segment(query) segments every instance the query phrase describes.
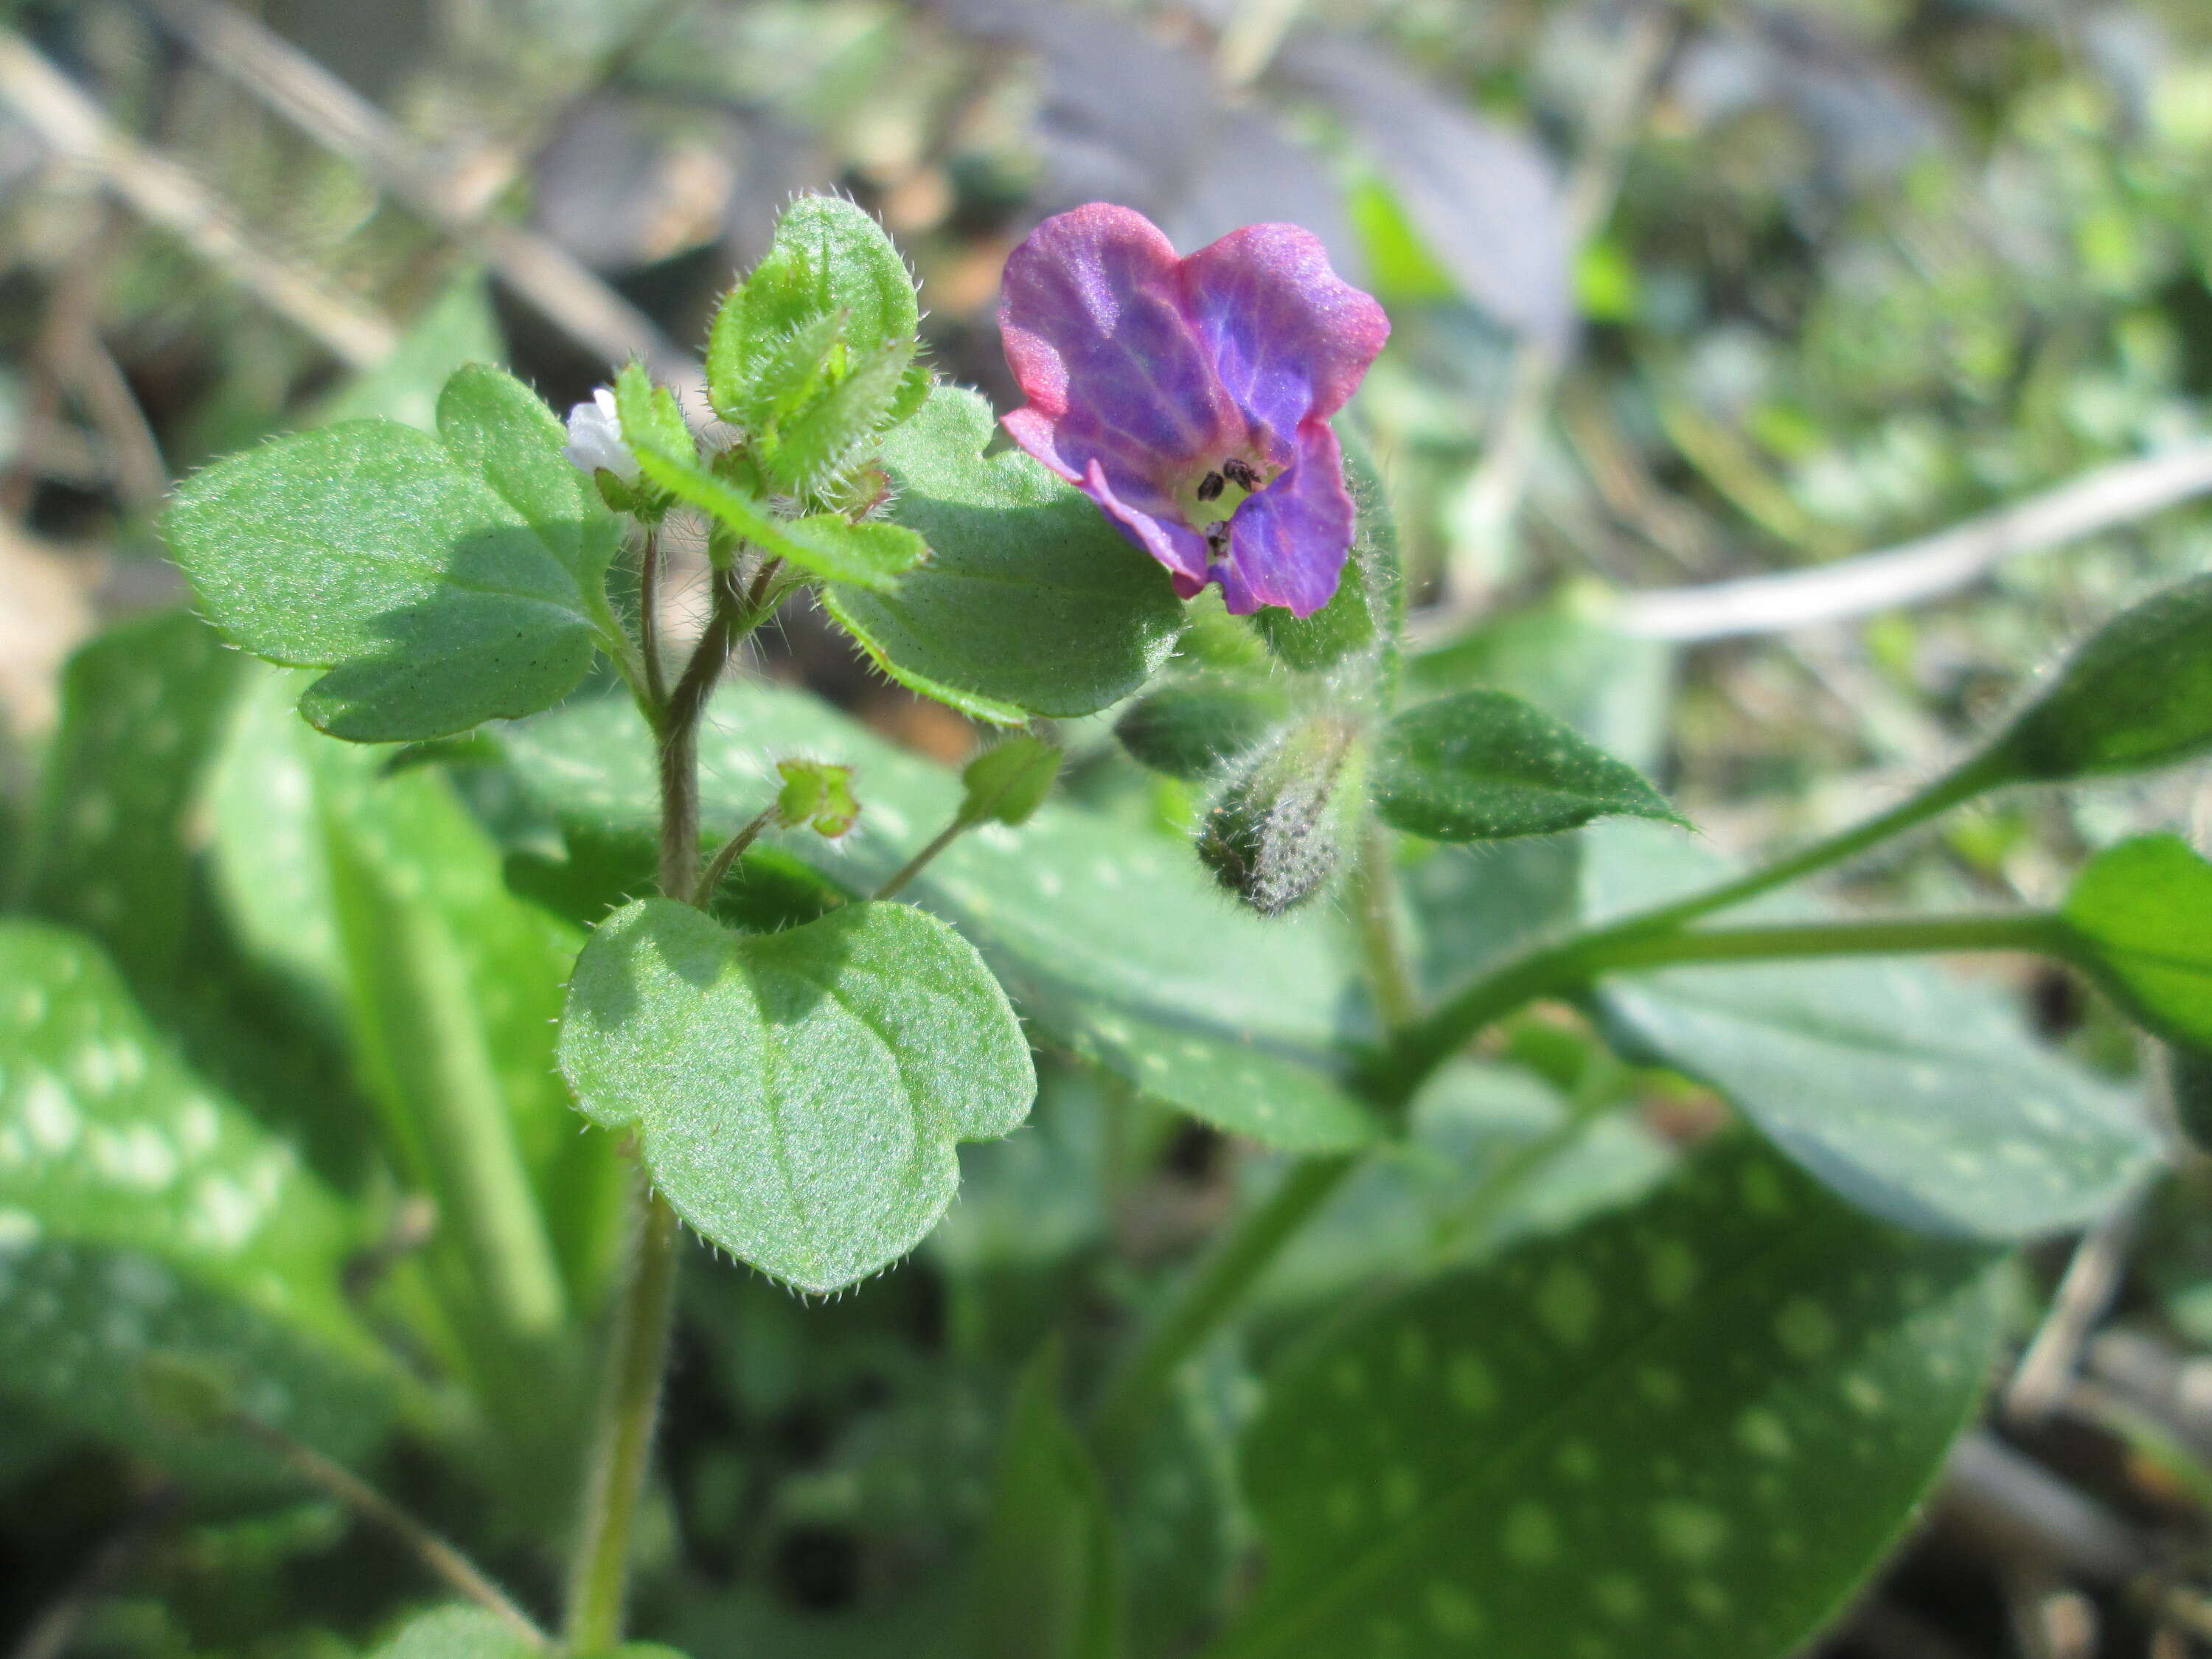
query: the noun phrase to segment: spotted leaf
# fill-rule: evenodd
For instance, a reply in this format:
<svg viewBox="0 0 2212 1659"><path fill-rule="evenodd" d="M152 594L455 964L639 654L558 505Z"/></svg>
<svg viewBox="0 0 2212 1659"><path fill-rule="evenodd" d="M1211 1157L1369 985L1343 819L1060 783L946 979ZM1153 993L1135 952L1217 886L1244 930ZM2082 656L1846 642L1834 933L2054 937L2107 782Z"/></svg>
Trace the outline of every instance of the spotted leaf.
<svg viewBox="0 0 2212 1659"><path fill-rule="evenodd" d="M1761 1151L1741 1141L1713 1155L1645 1205L1423 1286L1370 1313L1279 1370L1243 1449L1246 1481L1268 1545L1267 1580L1252 1612L1212 1650L1216 1659L1479 1654L1485 1659L1764 1659L1795 1650L1834 1612L1907 1522L1973 1405L2000 1331L1988 1249L1926 1240L1867 1219Z"/></svg>
<svg viewBox="0 0 2212 1659"><path fill-rule="evenodd" d="M278 1139L187 1070L143 1018L106 957L84 935L38 922L0 923L0 1376L61 1422L194 1474L226 1480L259 1467L238 1444L182 1431L152 1408L138 1385L143 1363L157 1353L213 1370L232 1381L243 1408L343 1457L364 1449L388 1413L392 1379L341 1293L340 1270L357 1239L347 1212Z"/></svg>

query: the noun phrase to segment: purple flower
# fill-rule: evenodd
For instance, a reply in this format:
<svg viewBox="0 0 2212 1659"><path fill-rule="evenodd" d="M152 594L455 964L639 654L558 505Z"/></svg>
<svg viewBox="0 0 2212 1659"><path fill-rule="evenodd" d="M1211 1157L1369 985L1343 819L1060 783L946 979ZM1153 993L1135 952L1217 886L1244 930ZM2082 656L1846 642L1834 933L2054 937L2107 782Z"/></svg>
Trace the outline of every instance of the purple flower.
<svg viewBox="0 0 2212 1659"><path fill-rule="evenodd" d="M1232 614L1273 605L1310 616L1334 595L1355 532L1355 508L1345 486L1341 453L1328 418L1349 398L1388 337L1389 321L1375 300L1337 278L1317 238L1295 225L1267 222L1237 230L1184 258L1143 215L1112 204L1091 204L1044 221L1007 260L1000 318L1007 359L1029 402L1003 420L1012 438L1043 465L1089 494L1123 533L1167 568L1183 599L1218 580Z"/></svg>

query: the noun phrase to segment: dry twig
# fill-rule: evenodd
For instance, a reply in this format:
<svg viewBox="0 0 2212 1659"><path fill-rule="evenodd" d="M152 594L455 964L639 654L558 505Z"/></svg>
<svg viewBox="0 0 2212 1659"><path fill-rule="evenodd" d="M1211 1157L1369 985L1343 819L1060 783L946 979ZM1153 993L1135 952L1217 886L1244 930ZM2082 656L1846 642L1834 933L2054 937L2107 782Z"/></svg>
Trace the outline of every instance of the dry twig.
<svg viewBox="0 0 2212 1659"><path fill-rule="evenodd" d="M463 170L441 167L386 114L313 59L245 13L221 0L153 0L153 8L206 62L325 148L351 162L384 189L474 252L507 287L585 348L610 363L641 356L659 377L683 392L703 385L703 370L695 359L673 344L651 319L550 240L520 227L482 219L482 190L462 188Z"/></svg>
<svg viewBox="0 0 2212 1659"><path fill-rule="evenodd" d="M1613 213L1630 148L1642 128L1659 77L1680 26L1673 7L1650 3L1632 15L1607 94L1593 115L1585 143L1567 182L1563 204L1569 248L1579 250L1601 231ZM1571 350L1571 336L1565 330L1531 333L1516 349L1506 399L1491 426L1483 461L1468 487L1465 518L1476 544L1508 535L1520 511L1542 433ZM1460 558L1445 569L1445 611L1451 618L1464 617L1485 598L1478 562ZM1423 631L1449 625L1442 619Z"/></svg>
<svg viewBox="0 0 2212 1659"><path fill-rule="evenodd" d="M319 272L255 244L227 201L186 169L119 131L94 102L17 33L0 26L0 100L12 108L52 150L87 168L143 219L174 235L198 256L238 281L353 368L371 368L388 356L398 338L392 324L372 307L328 283Z"/></svg>
<svg viewBox="0 0 2212 1659"><path fill-rule="evenodd" d="M2154 457L2114 464L2021 502L1971 520L1944 532L1885 550L1808 569L1629 595L1614 619L1616 627L1636 636L1690 642L1809 627L1938 598L1968 586L2012 557L2048 550L2136 521L2212 490L2212 441L2202 441Z"/></svg>

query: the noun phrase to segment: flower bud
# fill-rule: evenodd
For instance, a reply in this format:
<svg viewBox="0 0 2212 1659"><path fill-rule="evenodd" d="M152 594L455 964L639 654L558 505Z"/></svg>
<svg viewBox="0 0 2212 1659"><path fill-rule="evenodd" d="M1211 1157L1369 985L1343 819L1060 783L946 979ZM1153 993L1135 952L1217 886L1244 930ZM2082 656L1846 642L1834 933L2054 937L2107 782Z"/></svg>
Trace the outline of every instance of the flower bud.
<svg viewBox="0 0 2212 1659"><path fill-rule="evenodd" d="M610 387L598 387L591 401L576 404L570 410L567 422L568 441L562 453L568 460L588 475L609 474L623 489L634 491L641 477L639 462L624 441L614 393Z"/></svg>
<svg viewBox="0 0 2212 1659"><path fill-rule="evenodd" d="M1197 854L1221 884L1263 915L1278 915L1309 900L1326 885L1340 862L1347 837L1346 807L1358 796L1355 781L1349 778L1358 747L1358 727L1337 716L1320 716L1294 726L1225 789L1206 816L1195 843Z"/></svg>

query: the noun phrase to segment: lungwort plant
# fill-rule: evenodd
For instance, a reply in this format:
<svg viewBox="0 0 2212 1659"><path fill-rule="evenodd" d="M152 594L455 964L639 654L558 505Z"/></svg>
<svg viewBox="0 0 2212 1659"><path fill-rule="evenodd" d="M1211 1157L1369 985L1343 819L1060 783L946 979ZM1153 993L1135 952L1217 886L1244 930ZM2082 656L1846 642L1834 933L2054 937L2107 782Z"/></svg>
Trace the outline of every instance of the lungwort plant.
<svg viewBox="0 0 2212 1659"><path fill-rule="evenodd" d="M2160 1146L2128 1094L2036 1042L2002 996L1911 957L2026 951L2072 963L2166 1043L2212 1052L2212 867L2173 839L2112 848L2053 911L1847 916L1784 890L1991 792L2179 763L2212 745L2212 577L2154 596L2091 638L1989 741L1901 805L1764 868L1727 868L1637 769L1588 736L1587 707L1465 645L1411 653L1382 483L1345 409L1389 328L1303 230L1257 225L1182 258L1138 215L1093 205L1044 223L1009 262L1001 325L1025 403L1003 421L919 360L915 289L883 232L849 203L803 198L713 323L702 392L659 386L635 363L565 421L497 366L453 374L429 430L372 417L276 439L192 477L165 523L201 611L131 623L75 660L21 913L0 925L0 1455L29 1461L87 1437L125 1451L155 1491L235 1528L308 1492L403 1547L413 1584L373 1601L306 1589L288 1654L352 1650L326 1631L380 1632L386 1659L633 1653L631 1626L713 1656L824 1650L754 1590L770 1540L829 1525L911 1540L850 1597L849 1650L980 1659L1374 1659L1466 1652L1495 1659L1781 1659L1832 1616L1899 1535L1976 1404L2002 1336L2010 1253L2107 1212L2152 1173ZM887 676L993 732L959 771L901 750L817 698L731 668L800 591ZM845 1446L825 1473L744 1425L842 1390L855 1330L909 1357L887 1370L905 1462ZM1244 1145L1237 1203L1201 1248L1133 1212L1131 1193L1194 1124ZM1698 1079L1733 1106L1734 1129L1671 1146L1622 1109L1656 1076ZM679 1323L689 1392L733 1391L656 1457L656 1418ZM672 634L671 572L704 547L704 613ZM925 1281L940 1301L921 1348L886 1335ZM418 1492L464 1550L367 1483ZM1102 792L1116 744L1154 783Z"/></svg>

